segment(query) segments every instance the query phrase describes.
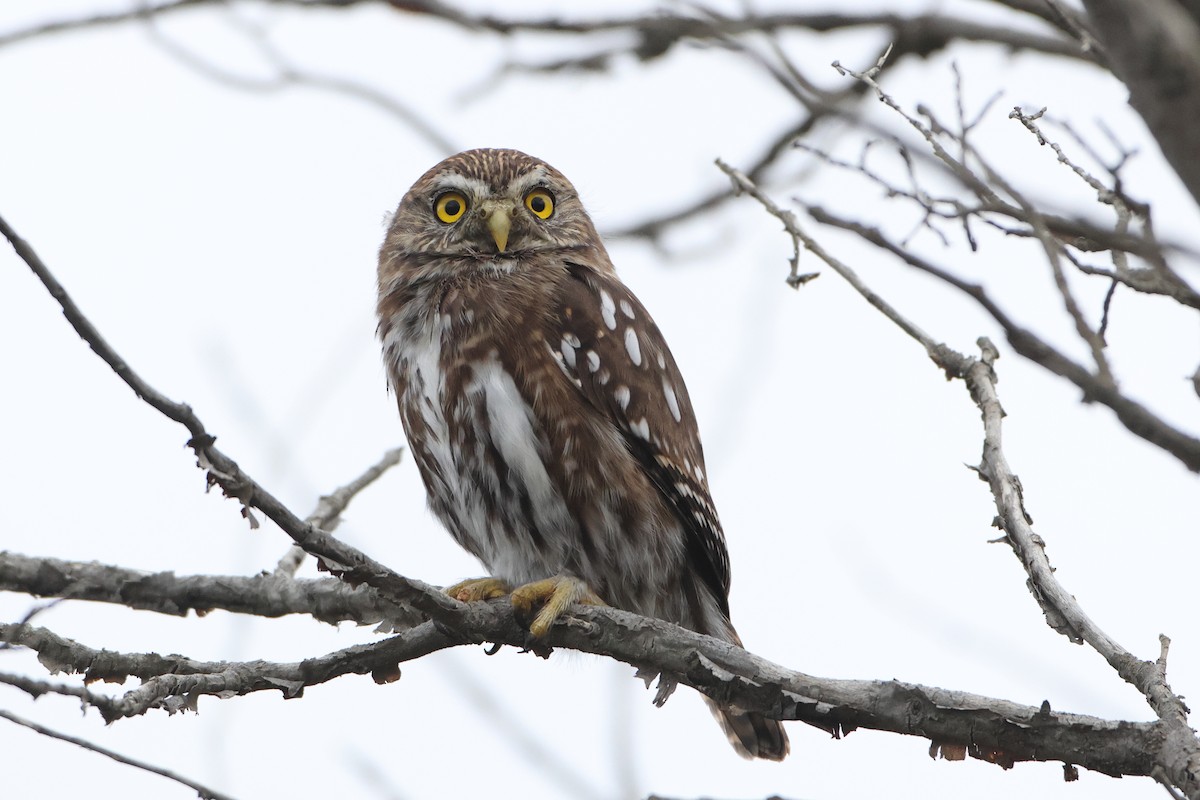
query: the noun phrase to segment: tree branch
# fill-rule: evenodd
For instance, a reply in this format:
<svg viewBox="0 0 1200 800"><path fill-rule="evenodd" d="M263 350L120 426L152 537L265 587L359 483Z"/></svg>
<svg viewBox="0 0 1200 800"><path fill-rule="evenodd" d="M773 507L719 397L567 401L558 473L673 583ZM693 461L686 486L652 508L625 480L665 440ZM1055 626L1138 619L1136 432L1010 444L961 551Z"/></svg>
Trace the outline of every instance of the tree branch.
<svg viewBox="0 0 1200 800"><path fill-rule="evenodd" d="M399 12L435 19L473 33L484 32L505 36L528 34L571 36L633 34L634 44L620 52L631 52L644 61L659 57L684 41L705 41L754 33L773 33L788 30L806 30L818 33L881 27L891 29L890 40L911 43L914 50L926 54L943 48L952 40L996 43L1015 50L1025 50L1094 62L1098 54L1086 52L1077 42L1053 32L1048 35L932 13L910 16L887 13L850 14L836 13L798 14L794 13L750 14L740 17L688 16L662 13L568 21L558 17L508 19L488 14L474 14L434 0L262 0L262 4L303 9L344 9L359 5L390 5ZM228 0L175 0L161 4L52 22L0 35L0 47L44 36L153 18L191 8L225 6ZM596 54L557 64L556 69L576 67L596 68Z"/></svg>
<svg viewBox="0 0 1200 800"><path fill-rule="evenodd" d="M637 667L641 674L661 674L688 684L719 701L780 719L799 720L842 735L862 727L924 737L941 746L962 746L975 757L1008 767L1020 761L1061 761L1112 775L1149 775L1162 723L1115 722L1082 715L1064 714L993 698L901 682L824 679L789 670L735 646L664 622L609 608L576 606L556 624L538 648L544 656L552 646L611 657ZM182 657L101 652L32 626L0 625L0 639L33 648L48 668L84 674L88 681L136 675L147 683L100 707L107 720L138 714L155 707L177 710L190 707L197 695L279 690L286 698L299 696L303 688L341 675L373 673L378 681L398 678L397 664L440 649L479 640L524 647L528 634L505 599L469 604L451 627L431 622L377 644L354 647L296 664L200 662Z"/></svg>
<svg viewBox="0 0 1200 800"><path fill-rule="evenodd" d="M172 572L149 573L105 564L32 557L0 550L0 591L18 592L36 597L49 597L107 603L174 616L186 616L189 611L202 615L214 610L272 618L301 613L330 624L347 621L366 626L386 622L393 628L411 627L425 621L426 617L410 608L385 600L367 586L351 587L339 579L301 580L278 574L260 574L252 576L209 575L178 576Z"/></svg>
<svg viewBox="0 0 1200 800"><path fill-rule="evenodd" d="M1200 128L1200 22L1175 0L1083 0L1092 25L1111 60L1113 72L1129 87L1129 103L1141 116L1159 144L1164 155L1196 201L1200 204L1200 153L1195 134Z"/></svg>
<svg viewBox="0 0 1200 800"><path fill-rule="evenodd" d="M1200 741L1186 723L1188 710L1180 697L1172 692L1165 679L1165 654L1161 664L1137 659L1103 631L1084 612L1074 596L1061 585L1045 553L1045 542L1033 531L1023 503L1023 490L1017 476L1011 472L1001 448L1001 421L1004 415L995 386L994 360L1000 355L986 338L980 338L981 359L967 357L932 338L867 287L847 265L832 256L802 230L791 212L780 208L748 178L719 160L718 165L733 181L736 187L756 198L770 214L781 221L788 233L840 274L871 304L922 345L929 356L949 377L963 380L981 413L984 427L984 451L977 473L988 482L999 513L998 523L1029 577L1029 587L1052 628L1077 643L1085 641L1108 662L1121 677L1140 691L1160 718L1166 743L1160 752L1156 747L1154 755L1158 767L1168 774L1172 783L1193 798L1200 797ZM952 283L967 290L956 278ZM985 297L977 286L970 289Z"/></svg>

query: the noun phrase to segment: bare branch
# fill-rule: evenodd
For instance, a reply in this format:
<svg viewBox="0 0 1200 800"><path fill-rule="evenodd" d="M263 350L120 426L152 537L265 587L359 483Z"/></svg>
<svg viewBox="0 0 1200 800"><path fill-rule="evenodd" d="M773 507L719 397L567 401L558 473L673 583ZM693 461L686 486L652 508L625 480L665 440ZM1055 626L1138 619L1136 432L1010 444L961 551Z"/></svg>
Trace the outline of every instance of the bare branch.
<svg viewBox="0 0 1200 800"><path fill-rule="evenodd" d="M976 300L1002 327L1010 344L1018 353L1081 388L1086 402L1099 402L1111 408L1127 429L1175 456L1191 470L1200 472L1200 440L1173 426L1119 390L1103 355L1103 342L1085 322L1068 289L1058 260L1061 252L1059 219L1042 213L967 146L961 135L945 129L927 109L917 108L929 122L922 122L905 111L873 79L883 65L882 59L871 70L856 73L834 62L834 67L873 88L881 102L893 109L924 138L940 162L978 198L980 204L972 209L956 201L949 201L954 209L945 216L958 218L1000 212L1025 223L1043 246L1069 311L1099 366L1095 374L1010 318L979 285L971 284L888 240L878 229L847 220L813 205L805 208L814 220L852 231L871 244L891 252L903 261L949 284ZM1146 215L1146 235L1139 238L1138 252L1147 251L1149 260L1163 260L1162 251L1150 229ZM981 176L966 163L949 152L939 138L945 136L957 141L980 166ZM1104 232L1098 239L1105 249L1125 249L1113 241L1124 233ZM945 214L919 194L893 190L899 195L912 197L934 214ZM1001 192L1014 199L1011 203L1001 198Z"/></svg>
<svg viewBox="0 0 1200 800"><path fill-rule="evenodd" d="M824 679L789 670L722 641L664 622L605 607L576 606L557 623L537 649L543 656L556 646L614 658L637 667L642 674L659 673L692 686L719 701L776 718L799 720L843 735L862 727L920 736L935 742L962 745L972 756L1008 766L1023 760L1062 761L1112 775L1147 775L1153 768L1159 723L1116 722L1015 704L1002 700L901 682ZM142 713L155 706L180 711L197 695L276 690L295 697L303 688L341 675L371 673L380 681L398 677L397 664L439 649L479 640L524 647L528 634L505 598L491 602L466 604L451 628L431 622L374 645L354 647L295 664L199 662L182 657L97 651L38 628L0 624L0 637L36 649L42 662L55 669L84 673L88 680L119 679L129 673L147 682L118 699L96 704L108 719Z"/></svg>
<svg viewBox="0 0 1200 800"><path fill-rule="evenodd" d="M61 733L13 714L5 710L0 710L0 717L44 736L73 744L84 749L107 757L120 763L148 772L156 774L192 789L204 800L234 800L230 796L216 791L172 771L123 755L80 738Z"/></svg>
<svg viewBox="0 0 1200 800"><path fill-rule="evenodd" d="M988 339L980 338L981 359L969 358L930 337L885 302L846 266L800 230L791 211L782 210L742 174L718 161L739 188L753 196L771 214L782 221L789 234L804 241L806 247L844 277L868 301L923 346L931 358L950 377L963 380L982 415L984 430L983 456L976 472L988 482L999 513L997 521L1029 577L1029 587L1045 615L1049 626L1076 643L1086 641L1124 679L1140 691L1162 721L1170 752L1154 756L1159 767L1166 771L1172 783L1190 795L1200 797L1200 742L1187 724L1187 707L1165 682L1165 655L1159 657L1162 665L1137 659L1110 637L1086 615L1077 601L1059 582L1045 552L1045 543L1032 529L1019 478L1010 470L1001 446L1001 424L1004 414L996 391L993 364L999 354ZM967 285L939 269L933 273L978 299L987 297L980 287ZM874 243L885 242L877 231L856 231ZM916 259L888 242L888 248L910 261ZM996 308L992 313L999 321L1004 316Z"/></svg>
<svg viewBox="0 0 1200 800"><path fill-rule="evenodd" d="M209 485L219 485L226 496L241 502L243 515L253 527L258 524L250 509L256 507L308 552L322 559L325 568L354 584L364 583L380 590L386 598L403 605L408 604L436 619L454 618L454 610L463 604L423 583L403 577L316 527L301 520L242 470L235 462L215 447L215 439L188 405L171 400L154 389L132 370L89 321L29 245L16 234L4 219L0 217L0 231L59 303L73 328L139 397L170 419L185 426L191 435L187 444L196 453L198 466L207 472Z"/></svg>
<svg viewBox="0 0 1200 800"><path fill-rule="evenodd" d="M1190 15L1182 4L1169 0L1144 0L1134 3L1123 0L1082 0L1094 28L1109 57L1114 74L1124 82L1130 91L1129 103L1141 116L1159 144L1164 155L1196 201L1200 204L1200 156L1194 132L1200 128L1200 21Z"/></svg>
<svg viewBox="0 0 1200 800"><path fill-rule="evenodd" d="M301 613L330 624L347 621L362 625L385 623L394 628L410 627L426 620L425 616L409 608L387 601L365 586L352 587L337 579L299 580L270 573L251 576L213 575L176 576L173 572L148 573L94 562L76 562L47 558L36 558L0 550L0 591L18 592L32 596L107 603L174 616L185 616L189 611L202 615L215 609L270 618Z"/></svg>
<svg viewBox="0 0 1200 800"><path fill-rule="evenodd" d="M940 345L926 333L902 315L883 298L868 287L848 265L832 256L817 242L800 228L792 212L780 208L745 175L718 159L716 165L731 178L738 191L747 193L760 202L768 212L780 220L789 234L831 267L858 291L869 303L894 322L906 333L920 343L933 358ZM795 283L795 267L788 283Z"/></svg>
<svg viewBox="0 0 1200 800"><path fill-rule="evenodd" d="M349 647L326 655L290 664L261 661L237 662L204 662L177 655L162 656L155 653L125 653L94 649L40 627L0 624L0 640L33 649L47 670L84 675L85 682L102 681L120 683L130 676L141 679L143 683L117 699L90 692L85 702L99 710L107 722L143 714L158 707L171 713L195 709L197 699L204 694L226 697L261 691L280 691L286 700L302 696L304 689L349 674L370 674L379 684L399 679L398 664L447 647L464 644L467 640L430 621L376 643Z"/></svg>
<svg viewBox="0 0 1200 800"><path fill-rule="evenodd" d="M302 9L346 9L357 5L385 3L408 15L420 15L454 25L472 33L484 32L501 35L531 34L571 36L629 33L635 42L627 49L556 62L556 69L595 68L617 52L632 52L643 61L659 57L680 43L755 33L771 33L787 30L806 30L818 33L881 27L890 29L889 39L901 43L900 50L927 55L956 40L992 42L1009 48L1095 62L1098 54L1086 52L1078 43L1055 33L1046 35L937 14L906 16L897 14L779 13L716 18L655 13L643 15L570 21L555 17L536 19L507 19L487 14L473 14L434 0L402 2L379 0L263 0L264 5ZM142 6L121 12L92 15L40 25L0 36L0 47L43 36L146 19L196 7L224 7L228 0L176 0L156 5Z"/></svg>
<svg viewBox="0 0 1200 800"><path fill-rule="evenodd" d="M404 450L401 446L386 452L380 461L350 483L319 499L316 509L305 519L306 523L331 533L335 531L340 523L340 515L356 495L376 480L389 469L399 463ZM305 551L297 545L293 545L277 564L275 572L280 575L294 576L305 556Z"/></svg>
<svg viewBox="0 0 1200 800"><path fill-rule="evenodd" d="M267 94L294 88L310 88L362 101L393 117L419 135L437 152L447 156L461 149L432 124L402 101L368 84L335 75L321 74L294 65L272 44L262 30L236 17L230 18L235 27L249 38L275 72L273 76L265 78L236 73L189 50L180 42L167 35L156 23L157 15L144 17L153 40L166 53L185 66L215 82L238 91Z"/></svg>

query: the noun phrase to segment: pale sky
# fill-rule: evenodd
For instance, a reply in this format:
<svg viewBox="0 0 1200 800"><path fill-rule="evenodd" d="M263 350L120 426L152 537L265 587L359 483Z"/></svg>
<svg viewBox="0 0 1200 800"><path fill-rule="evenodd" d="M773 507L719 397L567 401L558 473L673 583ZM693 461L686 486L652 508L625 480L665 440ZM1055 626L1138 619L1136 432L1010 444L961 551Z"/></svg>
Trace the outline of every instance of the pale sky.
<svg viewBox="0 0 1200 800"><path fill-rule="evenodd" d="M725 184L714 158L746 167L800 112L763 71L735 52L682 47L647 66L623 56L605 73L492 77L505 62L536 63L575 54L562 40L528 36L504 40L366 4L344 13L246 5L173 14L154 29L132 23L0 46L0 214L30 242L109 341L156 389L192 405L227 453L300 515L404 439L374 340L375 261L385 218L414 179L448 153L380 105L315 87L250 92L195 69L201 59L248 84L274 75L256 34L298 69L365 85L416 113L454 147L513 146L550 161L575 183L603 234L670 210ZM909 681L1115 719L1150 720L1149 707L1092 650L1070 644L1045 625L1016 557L994 539L992 496L970 470L983 445L979 416L962 383L948 383L917 346L809 254L801 267L823 275L796 292L784 285L791 242L755 202L746 197L670 232L659 248L626 239L608 243L615 265L661 326L688 381L732 558L732 617L750 651L815 676ZM860 731L841 741L791 722L792 755L781 765L740 761L692 690L682 689L660 710L626 665L560 651L549 660L461 647L403 665L400 682L378 687L365 677L341 678L285 703L276 692L200 701L198 714L151 713L108 726L64 697L30 698L0 684L0 708L191 777L240 799L283 797L698 797L1159 798L1154 782L1082 773L1080 785L1063 784L1060 764L935 763L924 739ZM139 401L74 334L45 290L7 245L0 247L0 497L6 512L0 550L184 574L251 574L272 567L290 541L270 524L249 532L235 503L207 493L182 429ZM1079 404L1079 392L1016 357L973 304L850 240L808 227L928 333L971 355L980 334L996 339L1008 458L1060 579L1101 627L1141 658L1157 658L1159 633L1173 637L1168 679L1183 696L1200 696L1200 636L1195 619L1197 479L1168 456L1124 432L1107 409ZM1048 109L1100 141L1097 118L1142 150L1127 174L1132 193L1153 203L1160 231L1196 242L1197 215L1115 82L1077 65L963 46L888 74L884 85L908 110L923 102L951 118L956 58L971 110L1003 91L975 140L1014 181L1055 207L1074 208L1093 198L1006 113L1014 105ZM183 619L73 602L39 615L37 623L94 647L231 660L296 660L378 638L371 630L223 614ZM428 513L414 463L409 459L353 502L338 535L403 574L442 586L481 572ZM1114 303L1110 357L1129 392L1195 434L1197 401L1186 379L1200 360L1195 323L1166 301L1119 292ZM6 797L188 798L188 789L0 721ZM1065 344L1074 335L1037 247L986 235L980 254L922 233L913 246L989 287L1022 322ZM904 235L920 220L914 209L884 202L877 189L791 153L769 188L780 203L797 194ZM829 62L868 67L882 34L783 37L789 57L824 86L841 85ZM0 34L103 7L60 0L0 6ZM856 160L859 135L826 126L805 141ZM30 654L3 653L0 670L48 677ZM26 596L0 593L0 620L17 621L31 608ZM1080 283L1080 296L1095 316L1106 286ZM929 5L958 16L984 13L973 2ZM616 13L617 3L579 3L578 15ZM899 130L893 113L868 103L872 118Z"/></svg>

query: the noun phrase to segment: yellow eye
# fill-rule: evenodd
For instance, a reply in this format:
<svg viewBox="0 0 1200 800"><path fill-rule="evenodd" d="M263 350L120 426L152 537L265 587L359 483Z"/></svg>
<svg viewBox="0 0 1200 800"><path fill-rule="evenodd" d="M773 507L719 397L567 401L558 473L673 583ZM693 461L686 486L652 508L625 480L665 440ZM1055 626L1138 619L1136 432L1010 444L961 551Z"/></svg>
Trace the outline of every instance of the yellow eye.
<svg viewBox="0 0 1200 800"><path fill-rule="evenodd" d="M540 189L535 189L527 194L524 199L526 207L536 216L541 219L547 219L553 214L554 208L554 202L553 198L547 191Z"/></svg>
<svg viewBox="0 0 1200 800"><path fill-rule="evenodd" d="M439 220L447 224L455 222L461 218L467 209L467 202L464 196L457 192L448 192L438 197L435 203L435 212Z"/></svg>

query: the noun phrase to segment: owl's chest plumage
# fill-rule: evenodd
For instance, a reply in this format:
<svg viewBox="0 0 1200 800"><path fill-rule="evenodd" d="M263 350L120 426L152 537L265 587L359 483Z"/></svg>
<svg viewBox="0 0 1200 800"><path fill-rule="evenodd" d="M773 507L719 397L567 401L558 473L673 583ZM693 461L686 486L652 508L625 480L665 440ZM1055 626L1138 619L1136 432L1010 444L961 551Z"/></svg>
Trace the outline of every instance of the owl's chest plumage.
<svg viewBox="0 0 1200 800"><path fill-rule="evenodd" d="M428 491L430 507L461 545L482 561L491 574L517 584L566 573L583 578L610 603L650 613L658 610L657 588L682 562L678 525L629 451L621 434L589 404L562 370L548 345L537 313L524 311L520 294L506 295L485 289L444 291L399 311L384 338L386 358L408 438ZM637 536L646 547L637 551L621 546L626 536Z"/></svg>

